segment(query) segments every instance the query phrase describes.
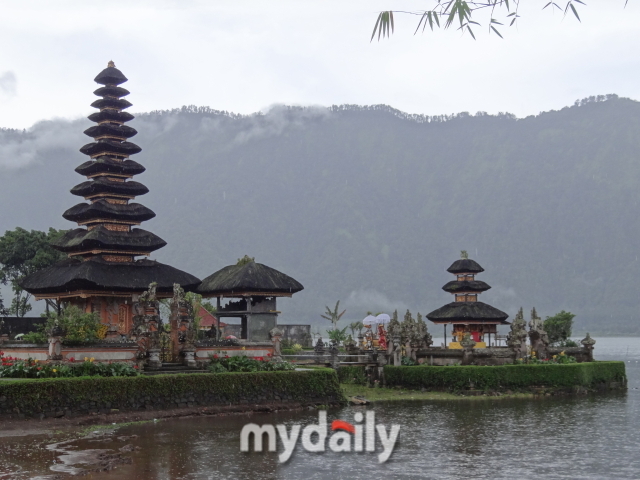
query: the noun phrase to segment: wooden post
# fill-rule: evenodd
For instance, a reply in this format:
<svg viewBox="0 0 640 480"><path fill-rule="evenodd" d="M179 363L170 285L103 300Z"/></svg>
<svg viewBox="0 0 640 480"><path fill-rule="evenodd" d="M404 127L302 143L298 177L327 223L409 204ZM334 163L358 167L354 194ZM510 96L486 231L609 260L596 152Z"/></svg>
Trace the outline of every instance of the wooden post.
<svg viewBox="0 0 640 480"><path fill-rule="evenodd" d="M221 298L219 295L217 298L217 309L216 307L217 321L218 323L216 327L216 341L220 341L220 328L221 318L220 314L221 304Z"/></svg>
<svg viewBox="0 0 640 480"><path fill-rule="evenodd" d="M444 345L446 349L447 347L447 324L444 324Z"/></svg>

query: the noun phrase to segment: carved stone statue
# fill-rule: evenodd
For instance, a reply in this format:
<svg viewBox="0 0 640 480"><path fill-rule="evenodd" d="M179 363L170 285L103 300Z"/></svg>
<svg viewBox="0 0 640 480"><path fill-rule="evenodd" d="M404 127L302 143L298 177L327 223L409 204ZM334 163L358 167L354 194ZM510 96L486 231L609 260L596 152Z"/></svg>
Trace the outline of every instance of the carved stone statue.
<svg viewBox="0 0 640 480"><path fill-rule="evenodd" d="M542 320L537 315L535 308L533 308L531 312L531 319L529 323L529 336L532 350L540 360L548 357L547 348L549 344L548 336L544 328Z"/></svg>
<svg viewBox="0 0 640 480"><path fill-rule="evenodd" d="M281 339L283 335L283 331L277 327L272 328L269 333L273 344L274 351L272 361L277 362L282 362Z"/></svg>
<svg viewBox="0 0 640 480"><path fill-rule="evenodd" d="M387 352L389 355L393 354L394 343L396 337L401 338L401 326L398 320L398 314L396 309L393 314L391 319L387 326L386 331L387 329L388 348ZM390 340L393 339L393 342Z"/></svg>
<svg viewBox="0 0 640 480"><path fill-rule="evenodd" d="M401 336L397 335L393 337L393 363L396 367L401 365L402 350Z"/></svg>
<svg viewBox="0 0 640 480"><path fill-rule="evenodd" d="M159 303L156 296L156 290L157 284L154 282L149 285L149 289L141 294L138 299L133 305L133 309L134 315L132 321L132 327L128 335L138 343L138 358L145 358L149 356L148 366L152 369L161 367L160 356L160 332L162 325L159 313Z"/></svg>
<svg viewBox="0 0 640 480"><path fill-rule="evenodd" d="M49 332L49 349L48 356L50 360L62 360L62 341L64 334L62 329L56 321L54 326Z"/></svg>
<svg viewBox="0 0 640 480"><path fill-rule="evenodd" d="M418 312L416 322L416 327L417 335L419 342L419 348L429 348L433 343L432 335L428 331L427 325L424 321L422 315Z"/></svg>
<svg viewBox="0 0 640 480"><path fill-rule="evenodd" d="M588 362L593 362L594 361L593 356L593 351L596 340L592 338L591 338L589 333L587 333L585 338L581 340L581 343L587 352Z"/></svg>
<svg viewBox="0 0 640 480"><path fill-rule="evenodd" d="M469 332L465 332L462 339L460 342L460 344L463 349L463 354L462 365L471 365L473 362L473 348L475 347L476 343L472 338Z"/></svg>
<svg viewBox="0 0 640 480"><path fill-rule="evenodd" d="M522 359L526 354L527 349L526 344L527 335L526 328L526 323L524 319L523 309L521 307L519 311L516 315L511 325L511 330L507 337L507 345L514 351L516 359Z"/></svg>

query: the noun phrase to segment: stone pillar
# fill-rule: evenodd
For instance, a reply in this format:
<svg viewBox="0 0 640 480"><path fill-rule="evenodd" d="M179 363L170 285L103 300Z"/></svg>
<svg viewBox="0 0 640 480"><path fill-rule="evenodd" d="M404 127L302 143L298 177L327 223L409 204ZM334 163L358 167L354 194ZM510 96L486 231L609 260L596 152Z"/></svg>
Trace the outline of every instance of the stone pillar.
<svg viewBox="0 0 640 480"><path fill-rule="evenodd" d="M325 347L324 343L321 338L319 338L314 349L316 359L316 363L320 364L324 364L324 359Z"/></svg>
<svg viewBox="0 0 640 480"><path fill-rule="evenodd" d="M334 342L329 349L331 367L336 370L339 366L340 361L339 358L338 353L339 355L339 350L336 344Z"/></svg>
<svg viewBox="0 0 640 480"><path fill-rule="evenodd" d="M393 343L394 347L393 352L393 365L396 366L400 366L401 364L401 355L402 351L401 338L399 335L393 337Z"/></svg>
<svg viewBox="0 0 640 480"><path fill-rule="evenodd" d="M597 341L592 338L591 338L589 333L587 333L585 338L581 341L581 343L586 352L587 356L587 361L590 362L594 362L593 353L594 346L596 342Z"/></svg>

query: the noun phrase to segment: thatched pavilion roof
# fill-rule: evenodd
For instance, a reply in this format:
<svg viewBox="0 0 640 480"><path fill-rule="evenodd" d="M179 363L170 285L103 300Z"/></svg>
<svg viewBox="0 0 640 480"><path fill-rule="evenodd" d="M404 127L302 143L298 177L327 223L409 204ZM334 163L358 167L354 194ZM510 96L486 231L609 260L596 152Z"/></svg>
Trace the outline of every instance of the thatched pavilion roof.
<svg viewBox="0 0 640 480"><path fill-rule="evenodd" d="M291 277L275 269L245 257L236 264L227 266L205 278L197 288L197 292L206 297L221 296L244 296L253 295L276 296L289 296L304 289L303 285Z"/></svg>
<svg viewBox="0 0 640 480"><path fill-rule="evenodd" d="M496 308L482 302L452 302L426 315L429 320L435 323L451 323L474 324L510 324L506 321L508 314Z"/></svg>
<svg viewBox="0 0 640 480"><path fill-rule="evenodd" d="M82 291L119 293L124 292L142 292L148 289L150 283L157 282L157 292L172 292L174 283L180 284L186 291L193 291L200 282L197 277L170 266L155 261L144 259L131 262L124 262L120 263L108 262L97 256L84 261L75 257L69 258L24 278L20 283L23 288L33 294L37 295L58 294L62 295L66 292L78 292Z"/></svg>
<svg viewBox="0 0 640 480"><path fill-rule="evenodd" d="M471 259L466 258L462 258L455 261L447 270L449 272L453 274L464 273L479 273L485 270L475 261Z"/></svg>

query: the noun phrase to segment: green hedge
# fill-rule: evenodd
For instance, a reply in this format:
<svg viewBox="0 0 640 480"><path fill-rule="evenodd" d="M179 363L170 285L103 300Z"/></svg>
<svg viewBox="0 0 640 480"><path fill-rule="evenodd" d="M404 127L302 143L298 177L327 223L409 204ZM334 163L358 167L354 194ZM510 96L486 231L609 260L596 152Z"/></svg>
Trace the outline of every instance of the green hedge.
<svg viewBox="0 0 640 480"><path fill-rule="evenodd" d="M365 367L363 366L340 366L337 370L338 379L340 383L349 384L357 384L362 385L366 384Z"/></svg>
<svg viewBox="0 0 640 480"><path fill-rule="evenodd" d="M567 364L482 366L384 366L384 377L387 386L399 386L412 389L461 390L471 387L482 390L495 390L508 389L517 390L535 387L546 387L561 388L577 386L591 388L612 382L616 382L626 385L625 363L618 361Z"/></svg>
<svg viewBox="0 0 640 480"><path fill-rule="evenodd" d="M183 374L129 377L114 377L98 378L94 377L12 380L0 381L0 414L19 413L29 415L56 413L84 413L94 411L107 411L111 409L134 410L142 408L158 409L199 405L254 404L287 401L321 403L325 404L345 402L336 374L331 369L319 369L311 371L264 372L204 374Z"/></svg>

